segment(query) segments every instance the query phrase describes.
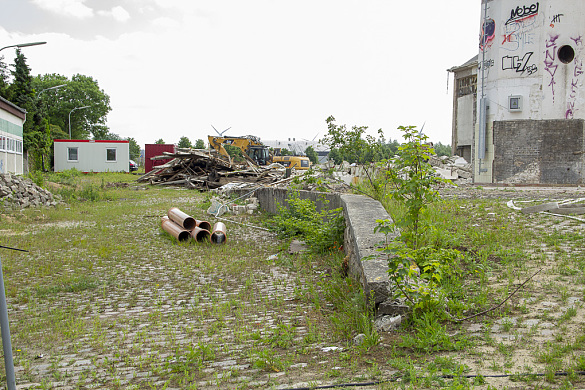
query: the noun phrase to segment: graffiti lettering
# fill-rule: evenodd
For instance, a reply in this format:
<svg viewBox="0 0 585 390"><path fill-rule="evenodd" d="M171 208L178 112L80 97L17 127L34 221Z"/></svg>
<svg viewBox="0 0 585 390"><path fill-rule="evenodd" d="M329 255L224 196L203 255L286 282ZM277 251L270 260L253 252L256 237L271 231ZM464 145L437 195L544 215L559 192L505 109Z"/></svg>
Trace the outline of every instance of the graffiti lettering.
<svg viewBox="0 0 585 390"><path fill-rule="evenodd" d="M557 23L561 23L561 17L565 15L563 14L558 14L554 16L551 22L551 24Z"/></svg>
<svg viewBox="0 0 585 390"><path fill-rule="evenodd" d="M503 40L501 48L508 51L515 51L520 50L524 51L525 47L535 43L535 35L533 32L537 26L535 18L532 19L514 22L504 26L503 30Z"/></svg>
<svg viewBox="0 0 585 390"><path fill-rule="evenodd" d="M546 40L546 50L544 63L545 69L551 76L551 80L548 86L551 87L553 102L554 104L555 96L555 84L556 86L555 76L558 66L554 63L556 58L557 46L556 41L559 37L559 35L554 36L550 36L550 38Z"/></svg>
<svg viewBox="0 0 585 390"><path fill-rule="evenodd" d="M493 42L495 35L495 31L496 27L494 19L487 19L482 25L482 31L480 39L480 48L482 51L491 46Z"/></svg>
<svg viewBox="0 0 585 390"><path fill-rule="evenodd" d="M487 59L489 60L485 60L481 63L479 65L479 69L482 69L482 64L483 62L483 67L486 69L488 69L494 66L494 60L492 59Z"/></svg>
<svg viewBox="0 0 585 390"><path fill-rule="evenodd" d="M527 65L534 52L527 52L522 59L518 56L504 56L502 59L502 70L514 70L518 73L522 73L526 72L530 75L537 71L537 66L533 64L534 65Z"/></svg>
<svg viewBox="0 0 585 390"><path fill-rule="evenodd" d="M566 119L573 119L576 110L575 108L575 104L577 100L580 81L581 76L584 73L583 68L583 61L579 58L575 58L574 65L575 63L575 68L573 73L573 77L571 81L571 88L569 96L567 100L567 109L565 115ZM577 38L570 38L575 42L576 46L583 46L582 39L581 35Z"/></svg>
<svg viewBox="0 0 585 390"><path fill-rule="evenodd" d="M511 11L511 15L507 22L505 23L506 25L511 23L533 17L538 14L539 6L538 2L529 6L517 7Z"/></svg>

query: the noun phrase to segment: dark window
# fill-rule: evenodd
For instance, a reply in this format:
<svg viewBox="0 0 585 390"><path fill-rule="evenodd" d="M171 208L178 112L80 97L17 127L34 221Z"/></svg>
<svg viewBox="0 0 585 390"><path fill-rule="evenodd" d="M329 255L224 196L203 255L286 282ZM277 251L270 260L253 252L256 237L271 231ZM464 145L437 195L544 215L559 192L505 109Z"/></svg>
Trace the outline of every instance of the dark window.
<svg viewBox="0 0 585 390"><path fill-rule="evenodd" d="M309 165L309 161L307 160L301 160L301 167L307 167L308 169Z"/></svg>
<svg viewBox="0 0 585 390"><path fill-rule="evenodd" d="M110 162L112 162L116 161L116 149L114 148L107 148L106 151L106 160Z"/></svg>
<svg viewBox="0 0 585 390"><path fill-rule="evenodd" d="M78 148L76 147L69 147L68 150L68 161L78 161Z"/></svg>

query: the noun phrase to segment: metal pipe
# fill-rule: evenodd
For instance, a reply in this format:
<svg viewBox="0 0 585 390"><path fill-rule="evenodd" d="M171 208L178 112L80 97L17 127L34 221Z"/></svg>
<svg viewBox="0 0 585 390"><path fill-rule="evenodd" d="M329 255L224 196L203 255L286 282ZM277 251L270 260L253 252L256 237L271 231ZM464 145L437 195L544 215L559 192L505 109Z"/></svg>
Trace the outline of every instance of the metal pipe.
<svg viewBox="0 0 585 390"><path fill-rule="evenodd" d="M1 335L4 355L7 386L7 390L12 390L16 389L14 366L13 359L10 332L7 311L7 306L1 260L0 263L0 317Z"/></svg>
<svg viewBox="0 0 585 390"><path fill-rule="evenodd" d="M208 221L196 220L196 226L202 229L206 230L210 232L212 228L211 224Z"/></svg>
<svg viewBox="0 0 585 390"><path fill-rule="evenodd" d="M222 222L216 222L213 227L213 229L211 235L211 242L217 244L222 244L226 243L227 240L226 227Z"/></svg>
<svg viewBox="0 0 585 390"><path fill-rule="evenodd" d="M167 214L170 219L183 228L189 231L193 230L196 226L196 222L194 218L188 215L177 208L173 207L174 208L169 209Z"/></svg>
<svg viewBox="0 0 585 390"><path fill-rule="evenodd" d="M163 230L170 234L174 237L179 241L184 241L190 238L190 232L184 229L180 226L171 220L166 216L161 217L161 226Z"/></svg>
<svg viewBox="0 0 585 390"><path fill-rule="evenodd" d="M209 230L200 228L201 227L195 227L190 233L191 237L197 241L197 242L210 241L210 234Z"/></svg>

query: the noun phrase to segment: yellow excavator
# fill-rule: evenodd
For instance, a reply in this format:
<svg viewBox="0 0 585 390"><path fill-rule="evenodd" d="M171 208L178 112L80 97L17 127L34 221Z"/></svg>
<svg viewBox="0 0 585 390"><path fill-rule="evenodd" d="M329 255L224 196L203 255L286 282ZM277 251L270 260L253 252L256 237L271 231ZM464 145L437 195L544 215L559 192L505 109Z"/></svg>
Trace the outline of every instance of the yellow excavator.
<svg viewBox="0 0 585 390"><path fill-rule="evenodd" d="M274 156L269 153L269 148L262 143L259 137L249 135L241 137L208 136L209 146L218 151L218 153L228 159L229 162L232 163L231 158L224 145L229 145L237 147L241 150L244 157L249 161L257 165L266 165L275 162L279 163L288 168L294 168L298 170L306 170L310 168L310 160L305 156L281 156L278 148Z"/></svg>
<svg viewBox="0 0 585 390"><path fill-rule="evenodd" d="M255 136L247 135L249 136L238 137L208 136L208 139L210 147L218 151L218 153L228 159L229 162L232 163L231 158L224 145L229 145L237 147L241 150L243 155L247 160L252 162L257 165L268 165L271 161L268 148L262 144L259 138Z"/></svg>

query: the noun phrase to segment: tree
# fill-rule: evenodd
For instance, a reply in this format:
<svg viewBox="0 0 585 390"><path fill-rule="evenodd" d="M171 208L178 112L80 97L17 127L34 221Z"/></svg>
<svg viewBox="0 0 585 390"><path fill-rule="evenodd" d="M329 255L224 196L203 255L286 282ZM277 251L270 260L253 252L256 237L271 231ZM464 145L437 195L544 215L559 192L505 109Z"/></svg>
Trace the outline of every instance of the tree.
<svg viewBox="0 0 585 390"><path fill-rule="evenodd" d="M434 149L437 156L445 156L450 157L452 153L451 146L452 145L444 145L440 142L439 142L434 145Z"/></svg>
<svg viewBox="0 0 585 390"><path fill-rule="evenodd" d="M203 140L201 139L197 139L195 146L195 149L205 149L205 144Z"/></svg>
<svg viewBox="0 0 585 390"><path fill-rule="evenodd" d="M155 144L165 144L165 141L161 138L156 141L155 140Z"/></svg>
<svg viewBox="0 0 585 390"><path fill-rule="evenodd" d="M74 75L70 81L67 77L57 74L38 75L33 80L34 89L40 104L46 112L45 116L51 125L57 126L65 133L69 134L69 119L71 119L71 138L80 139L108 139L110 130L106 124L107 114L111 111L110 98L99 86L98 82L91 77L78 74ZM65 86L56 89L48 90L46 89L64 84ZM73 110L85 106L90 106L81 110Z"/></svg>
<svg viewBox="0 0 585 390"><path fill-rule="evenodd" d="M130 142L129 143L129 151L130 159L135 160L135 161L139 159L141 151L140 147L134 138L130 137L129 137L125 139Z"/></svg>
<svg viewBox="0 0 585 390"><path fill-rule="evenodd" d="M332 148L329 153L328 155L328 159L331 160L333 160L336 165L338 165L342 163L343 161L343 157L340 152L339 149L335 148Z"/></svg>
<svg viewBox="0 0 585 390"><path fill-rule="evenodd" d="M308 146L305 151L306 156L308 157L311 162L311 163L316 164L318 163L318 156L313 147L312 146Z"/></svg>
<svg viewBox="0 0 585 390"><path fill-rule="evenodd" d="M8 100L9 74L8 68L5 62L4 61L4 56L0 56L0 96Z"/></svg>
<svg viewBox="0 0 585 390"><path fill-rule="evenodd" d="M177 147L182 148L191 148L192 146L191 142L188 137L184 136L182 137L181 137L177 145Z"/></svg>
<svg viewBox="0 0 585 390"><path fill-rule="evenodd" d="M328 132L320 142L321 143L329 146L331 150L338 149L343 159L351 163L362 163L377 161L382 157L380 152L383 138L383 133L381 129L378 130L379 140L369 135L367 135L363 138L368 126L354 126L350 129L346 129L346 125L339 125L335 124L335 118L331 116L326 119L328 128Z"/></svg>

